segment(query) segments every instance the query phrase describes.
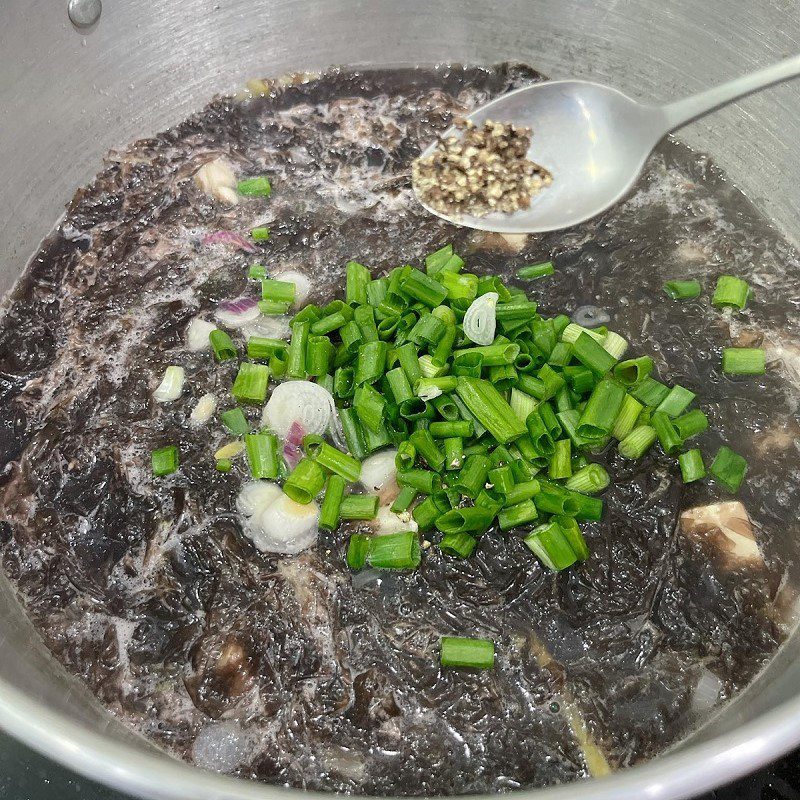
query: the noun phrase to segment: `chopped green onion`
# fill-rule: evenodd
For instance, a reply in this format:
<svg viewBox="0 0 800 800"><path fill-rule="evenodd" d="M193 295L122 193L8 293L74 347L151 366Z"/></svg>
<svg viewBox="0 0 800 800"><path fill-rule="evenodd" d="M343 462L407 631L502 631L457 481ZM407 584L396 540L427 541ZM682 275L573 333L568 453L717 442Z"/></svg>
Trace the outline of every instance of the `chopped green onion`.
<svg viewBox="0 0 800 800"><path fill-rule="evenodd" d="M515 486L514 473L509 463L490 470L488 474L488 480L496 490L502 494L505 494Z"/></svg>
<svg viewBox="0 0 800 800"><path fill-rule="evenodd" d="M493 385L487 381L473 378L459 377L457 381L456 393L468 409L499 443L506 443L522 435L526 432L525 426L518 418L510 406Z"/></svg>
<svg viewBox="0 0 800 800"><path fill-rule="evenodd" d="M578 524L574 518L565 516L555 516L552 521L558 525L579 561L584 561L588 559L590 555L588 547Z"/></svg>
<svg viewBox="0 0 800 800"><path fill-rule="evenodd" d="M498 512L498 523L501 530L504 531L527 524L538 518L538 511L535 504L532 500L528 499L514 505L508 505Z"/></svg>
<svg viewBox="0 0 800 800"><path fill-rule="evenodd" d="M283 340L263 337L250 337L247 342L247 357L253 360L266 360L270 358L274 355L284 353L287 347L287 343Z"/></svg>
<svg viewBox="0 0 800 800"><path fill-rule="evenodd" d="M562 439L555 442L555 449L550 461L548 474L551 479L555 480L568 478L572 475L571 462L571 443L569 439Z"/></svg>
<svg viewBox="0 0 800 800"><path fill-rule="evenodd" d="M539 481L535 479L529 479L525 481L517 483L505 494L503 506L514 506L531 499L541 491L541 487Z"/></svg>
<svg viewBox="0 0 800 800"><path fill-rule="evenodd" d="M629 345L625 338L613 331L609 331L606 335L602 346L610 355L616 359L621 359L627 350Z"/></svg>
<svg viewBox="0 0 800 800"><path fill-rule="evenodd" d="M681 439L684 441L705 431L709 425L707 416L699 409L695 409L674 419L673 423Z"/></svg>
<svg viewBox="0 0 800 800"><path fill-rule="evenodd" d="M516 388L511 388L510 405L519 420L523 422L527 421L529 415L537 409L538 403L532 396Z"/></svg>
<svg viewBox="0 0 800 800"><path fill-rule="evenodd" d="M414 508L412 515L420 530L430 530L434 525L437 518L451 508L445 492L438 492L427 497Z"/></svg>
<svg viewBox="0 0 800 800"><path fill-rule="evenodd" d="M274 479L279 476L280 462L278 455L278 437L270 433L245 434L245 442L248 460L252 477L258 479Z"/></svg>
<svg viewBox="0 0 800 800"><path fill-rule="evenodd" d="M308 504L319 494L325 484L325 473L321 466L309 457L301 459L286 479L283 488L284 493L297 503Z"/></svg>
<svg viewBox="0 0 800 800"><path fill-rule="evenodd" d="M741 310L745 308L751 293L750 288L746 281L736 277L728 275L722 275L718 279L712 299L712 305L719 308L726 307L735 308Z"/></svg>
<svg viewBox="0 0 800 800"><path fill-rule="evenodd" d="M353 304L362 305L367 303L367 286L371 279L370 271L364 266L354 261L349 261L346 266L346 304Z"/></svg>
<svg viewBox="0 0 800 800"><path fill-rule="evenodd" d="M472 422L465 420L457 420L455 421L431 422L429 430L432 437L436 439L443 439L456 437L465 438L472 438L474 431Z"/></svg>
<svg viewBox="0 0 800 800"><path fill-rule="evenodd" d="M554 274L554 267L551 261L547 261L542 263L526 266L519 269L516 274L518 278L525 280L532 280L547 276Z"/></svg>
<svg viewBox="0 0 800 800"><path fill-rule="evenodd" d="M397 452L395 459L395 464L397 471L405 471L413 468L416 460L416 448L409 440L405 440L398 445Z"/></svg>
<svg viewBox="0 0 800 800"><path fill-rule="evenodd" d="M317 335L329 334L345 326L350 322L340 310L322 317L311 324L310 333ZM362 335L359 327L359 337Z"/></svg>
<svg viewBox="0 0 800 800"><path fill-rule="evenodd" d="M348 567L353 570L360 570L365 566L370 547L371 537L359 533L355 533L350 536L346 556L346 562Z"/></svg>
<svg viewBox="0 0 800 800"><path fill-rule="evenodd" d="M447 471L457 470L461 468L464 459L463 452L463 440L459 437L451 437L444 439L443 444L445 455L445 462L444 469Z"/></svg>
<svg viewBox="0 0 800 800"><path fill-rule="evenodd" d="M630 394L646 406L653 408L658 407L668 395L670 391L668 387L649 376L647 376L629 390Z"/></svg>
<svg viewBox="0 0 800 800"><path fill-rule="evenodd" d="M411 531L371 537L367 559L371 566L378 569L415 569L421 561L421 550L417 534Z"/></svg>
<svg viewBox="0 0 800 800"><path fill-rule="evenodd" d="M548 359L548 362L551 366L562 367L569 365L572 359L573 353L573 347L571 343L558 341L552 350Z"/></svg>
<svg viewBox="0 0 800 800"><path fill-rule="evenodd" d="M651 425L655 430L660 443L665 453L672 455L676 453L682 445L682 441L670 417L665 412L657 411L651 415Z"/></svg>
<svg viewBox="0 0 800 800"><path fill-rule="evenodd" d="M626 386L632 386L639 383L650 374L653 368L653 359L647 356L631 359L618 363L614 368L614 377L621 383Z"/></svg>
<svg viewBox="0 0 800 800"><path fill-rule="evenodd" d="M578 434L588 439L597 439L610 433L618 416L625 398L625 389L621 384L612 379L606 378L598 382L587 402L579 421L578 428Z"/></svg>
<svg viewBox="0 0 800 800"><path fill-rule="evenodd" d="M763 349L757 348L723 348L722 369L724 373L731 375L760 375L765 373L765 353Z"/></svg>
<svg viewBox="0 0 800 800"><path fill-rule="evenodd" d="M409 486L420 492L430 495L440 490L442 485L440 476L435 472L427 470L412 468L397 472L397 482L402 487Z"/></svg>
<svg viewBox="0 0 800 800"><path fill-rule="evenodd" d="M223 361L237 358L238 352L231 339L228 334L218 329L213 329L209 335L209 340L216 359L218 361Z"/></svg>
<svg viewBox="0 0 800 800"><path fill-rule="evenodd" d="M508 303L512 298L510 293L502 281L498 276L491 276L488 275L479 277L477 294L482 295L489 292L494 292L498 294L499 301L502 303Z"/></svg>
<svg viewBox="0 0 800 800"><path fill-rule="evenodd" d="M246 362L241 364L232 388L232 393L238 402L250 404L261 404L265 401L269 377L269 366Z"/></svg>
<svg viewBox="0 0 800 800"><path fill-rule="evenodd" d="M478 346L454 351L454 364L457 365L461 359L468 356L479 355L482 357L481 364L486 367L507 365L512 364L520 352L520 346L512 342L506 342L485 346Z"/></svg>
<svg viewBox="0 0 800 800"><path fill-rule="evenodd" d="M383 341L365 343L358 348L358 356L356 364L355 381L357 385L368 383L374 383L384 375L386 368L388 345Z"/></svg>
<svg viewBox="0 0 800 800"><path fill-rule="evenodd" d="M262 282L262 299L268 301L279 303L286 303L291 304L295 302L296 291L296 287L293 282L277 280L278 279L264 279Z"/></svg>
<svg viewBox="0 0 800 800"><path fill-rule="evenodd" d="M377 516L379 503L379 499L377 495L363 494L352 494L344 497L340 506L340 515L343 520L368 520L373 519Z"/></svg>
<svg viewBox="0 0 800 800"><path fill-rule="evenodd" d="M266 269L263 265L259 264L254 264L250 266L248 274L249 279L254 280L263 281L266 277Z"/></svg>
<svg viewBox="0 0 800 800"><path fill-rule="evenodd" d="M442 667L453 668L490 669L494 668L495 652L494 641L487 639L477 639L461 637L441 637L441 645L440 662Z"/></svg>
<svg viewBox="0 0 800 800"><path fill-rule="evenodd" d="M460 533L446 533L442 538L439 544L439 547L443 554L459 558L466 558L470 556L476 547L477 541L471 534L464 532Z"/></svg>
<svg viewBox="0 0 800 800"><path fill-rule="evenodd" d="M321 506L319 522L320 527L327 530L335 530L338 526L340 518L340 508L344 496L345 486L345 480L340 474L333 474L329 476L326 487L323 502ZM350 563L348 556L348 566Z"/></svg>
<svg viewBox="0 0 800 800"><path fill-rule="evenodd" d="M386 400L371 384L365 383L357 388L354 395L352 406L358 415L359 419L364 426L374 432L378 432L384 428L386 424L384 417L386 404Z"/></svg>
<svg viewBox="0 0 800 800"><path fill-rule="evenodd" d="M429 275L433 277L440 271L453 255L453 248L452 244L448 244L426 256L425 261L426 270Z"/></svg>
<svg viewBox="0 0 800 800"><path fill-rule="evenodd" d="M529 549L534 553L544 566L553 571L560 571L574 564L577 560L577 556L560 526L553 520L536 528L523 540Z"/></svg>
<svg viewBox="0 0 800 800"><path fill-rule="evenodd" d="M271 356L269 362L270 374L276 379L285 376L287 365L287 354L285 350Z"/></svg>
<svg viewBox="0 0 800 800"><path fill-rule="evenodd" d="M452 303L463 302L470 304L476 299L478 288L478 280L477 276L469 273L459 274L448 270L444 270L436 276L447 293L447 297Z"/></svg>
<svg viewBox="0 0 800 800"><path fill-rule="evenodd" d="M581 334L585 334L596 341L601 346L605 338L605 334L593 329L585 328L575 323L567 322L562 332L561 337L562 341L568 342L574 344Z"/></svg>
<svg viewBox="0 0 800 800"><path fill-rule="evenodd" d="M599 464L591 463L580 469L567 479L565 486L568 490L586 494L592 494L603 491L610 483L610 477L607 471Z"/></svg>
<svg viewBox="0 0 800 800"><path fill-rule="evenodd" d="M473 506L474 507L454 508L446 512L437 518L435 524L438 530L445 534L450 533L479 532L486 530L491 523L493 516L490 511L484 508Z"/></svg>
<svg viewBox="0 0 800 800"><path fill-rule="evenodd" d="M400 283L400 292L432 308L441 304L447 298L447 291L442 284L415 268L411 268L407 275Z"/></svg>
<svg viewBox="0 0 800 800"><path fill-rule="evenodd" d="M676 385L672 387L667 395L656 408L656 412L662 412L673 418L681 415L696 397L695 393L679 385Z"/></svg>
<svg viewBox="0 0 800 800"><path fill-rule="evenodd" d="M454 482L452 480L450 485L463 495L474 499L486 485L491 462L487 455L480 454L468 455Z"/></svg>
<svg viewBox="0 0 800 800"><path fill-rule="evenodd" d="M361 472L361 463L358 459L339 450L330 445L319 435L310 434L303 437L303 449L305 454L323 468L339 476L349 483L358 482Z"/></svg>
<svg viewBox="0 0 800 800"><path fill-rule="evenodd" d="M271 193L271 186L267 176L260 176L255 178L239 181L237 185L237 190L240 195L251 197L269 197Z"/></svg>
<svg viewBox="0 0 800 800"><path fill-rule="evenodd" d="M290 378L306 378L306 355L310 324L308 320L298 322L296 317L292 324L292 334L287 354L287 361L286 376Z"/></svg>
<svg viewBox="0 0 800 800"><path fill-rule="evenodd" d="M415 386L415 394L422 399L427 401L432 400L446 392L452 392L457 386L457 378L454 376L443 376L436 378L431 378L423 377L418 380Z"/></svg>
<svg viewBox="0 0 800 800"><path fill-rule="evenodd" d="M251 427L246 418L241 408L237 407L221 413L221 418L222 422L229 432L235 435L243 435L249 433Z"/></svg>
<svg viewBox="0 0 800 800"><path fill-rule="evenodd" d="M735 493L741 485L747 470L747 461L742 457L726 446L721 446L709 469L711 474L715 481Z"/></svg>
<svg viewBox="0 0 800 800"><path fill-rule="evenodd" d="M638 400L629 394L626 394L618 414L611 432L612 437L620 441L624 439L633 430L640 415L644 407Z"/></svg>
<svg viewBox="0 0 800 800"><path fill-rule="evenodd" d="M656 430L652 427L648 425L640 425L632 430L626 437L621 440L618 446L618 451L622 457L629 459L637 459L643 456L652 446L658 437Z"/></svg>
<svg viewBox="0 0 800 800"><path fill-rule="evenodd" d="M386 278L372 279L366 288L367 302L375 310L385 298L388 290L388 281Z"/></svg>
<svg viewBox="0 0 800 800"><path fill-rule="evenodd" d="M355 376L354 371L351 367L341 367L335 370L334 377L333 392L336 397L342 399L351 398L354 393Z"/></svg>
<svg viewBox="0 0 800 800"><path fill-rule="evenodd" d="M598 376L602 376L612 369L618 360L593 338L589 336L586 332L582 332L573 343L574 353L576 359Z"/></svg>
<svg viewBox="0 0 800 800"><path fill-rule="evenodd" d="M270 231L269 227L263 226L259 226L251 229L250 235L253 241L259 242L263 242L268 240L270 236Z"/></svg>
<svg viewBox="0 0 800 800"><path fill-rule="evenodd" d="M399 514L407 511L413 503L418 494L417 490L409 486L401 488L390 509L393 513Z"/></svg>
<svg viewBox="0 0 800 800"><path fill-rule="evenodd" d="M355 457L362 460L367 454L367 450L362 427L355 409L351 408L344 408L339 410L339 415L345 439L349 452Z"/></svg>
<svg viewBox="0 0 800 800"><path fill-rule="evenodd" d="M290 304L287 302L267 300L262 300L258 302L258 307L261 314L265 316L281 316L287 314L289 310Z"/></svg>
<svg viewBox="0 0 800 800"><path fill-rule="evenodd" d="M154 476L161 477L174 473L178 469L179 463L178 447L171 445L152 451L151 456L152 472Z"/></svg>
<svg viewBox="0 0 800 800"><path fill-rule="evenodd" d="M665 283L663 287L666 294L673 300L684 300L697 298L701 292L701 284L696 280L673 280Z"/></svg>
<svg viewBox="0 0 800 800"><path fill-rule="evenodd" d="M591 391L597 381L595 375L589 368L581 366L568 366L563 369L563 375L568 380L572 387L572 391L578 395L583 395Z"/></svg>
<svg viewBox="0 0 800 800"><path fill-rule="evenodd" d="M429 430L417 430L409 436L409 441L414 445L417 455L423 458L431 469L438 471L442 469L446 458L434 440ZM444 424L452 424L450 423L441 423Z"/></svg>
<svg viewBox="0 0 800 800"><path fill-rule="evenodd" d="M706 473L701 451L695 448L680 454L678 459L682 477L683 483L690 483L698 480L704 477Z"/></svg>

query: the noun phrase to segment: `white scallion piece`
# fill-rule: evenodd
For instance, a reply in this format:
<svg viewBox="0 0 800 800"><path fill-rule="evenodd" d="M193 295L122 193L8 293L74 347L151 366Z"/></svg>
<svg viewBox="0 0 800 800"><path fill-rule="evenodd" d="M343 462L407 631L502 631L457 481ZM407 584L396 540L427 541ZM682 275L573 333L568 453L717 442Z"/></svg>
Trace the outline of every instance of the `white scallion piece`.
<svg viewBox="0 0 800 800"><path fill-rule="evenodd" d="M466 337L476 344L482 346L491 345L495 338L496 326L496 307L499 297L497 292L487 292L474 300L466 311L463 321L463 330Z"/></svg>
<svg viewBox="0 0 800 800"><path fill-rule="evenodd" d="M191 321L187 329L187 346L190 351L197 352L210 348L210 343L209 336L212 331L217 330L217 325L195 316Z"/></svg>
<svg viewBox="0 0 800 800"><path fill-rule="evenodd" d="M182 366L169 366L166 369L161 382L153 393L154 400L161 403L173 401L179 398L182 394L185 377L185 372Z"/></svg>
<svg viewBox="0 0 800 800"><path fill-rule="evenodd" d="M262 424L277 434L281 439L285 439L293 423L297 422L307 434L324 434L330 430L335 439L340 426L332 395L324 387L309 381L297 380L282 383L275 387L263 411Z"/></svg>
<svg viewBox="0 0 800 800"><path fill-rule="evenodd" d="M218 158L201 166L194 176L195 185L206 194L228 205L234 206L238 204L238 195L236 189L237 182L236 177L230 164L222 158Z"/></svg>
<svg viewBox="0 0 800 800"><path fill-rule="evenodd" d="M217 401L213 394L207 393L200 397L197 403L191 413L189 419L190 424L194 427L198 427L208 422L216 411Z"/></svg>
<svg viewBox="0 0 800 800"><path fill-rule="evenodd" d="M395 461L397 453L397 449L387 449L370 456L363 461L360 478L361 484L370 492L378 492L396 478L396 466Z"/></svg>
<svg viewBox="0 0 800 800"><path fill-rule="evenodd" d="M279 280L295 284L295 297L294 306L298 307L302 305L310 294L311 288L311 283L308 277L299 271L289 269L284 271L270 272L269 277Z"/></svg>
<svg viewBox="0 0 800 800"><path fill-rule="evenodd" d="M381 506L375 519L369 522L377 535L383 535L408 531L418 531L418 525L409 511L403 512L399 514L392 512L390 506Z"/></svg>
<svg viewBox="0 0 800 800"><path fill-rule="evenodd" d="M214 457L216 460L225 459L233 459L245 451L245 444L240 440L235 440L222 446L215 452Z"/></svg>
<svg viewBox="0 0 800 800"><path fill-rule="evenodd" d="M305 504L298 504L281 492L279 497L268 505L261 513L251 517L246 532L260 552L272 552L292 555L298 553L312 545L318 537L319 508L315 501Z"/></svg>

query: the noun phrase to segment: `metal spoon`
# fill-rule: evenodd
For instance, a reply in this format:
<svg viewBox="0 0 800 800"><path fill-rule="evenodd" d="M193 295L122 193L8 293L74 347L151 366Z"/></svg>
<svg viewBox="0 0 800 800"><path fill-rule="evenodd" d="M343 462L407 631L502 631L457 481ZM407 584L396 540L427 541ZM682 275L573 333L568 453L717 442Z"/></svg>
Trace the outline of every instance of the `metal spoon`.
<svg viewBox="0 0 800 800"><path fill-rule="evenodd" d="M652 149L662 137L696 118L748 94L800 75L800 55L684 99L662 106L642 105L613 88L597 83L575 80L546 82L512 91L479 108L467 117L480 127L486 120L509 122L534 129L528 157L552 172L553 183L534 197L529 208L510 214L495 213L482 217L467 215L451 218L421 202L428 211L454 223L473 228L504 233L530 233L566 228L593 217L618 201L631 189ZM444 136L461 136L460 132L451 127ZM436 146L435 142L422 154L427 157Z"/></svg>

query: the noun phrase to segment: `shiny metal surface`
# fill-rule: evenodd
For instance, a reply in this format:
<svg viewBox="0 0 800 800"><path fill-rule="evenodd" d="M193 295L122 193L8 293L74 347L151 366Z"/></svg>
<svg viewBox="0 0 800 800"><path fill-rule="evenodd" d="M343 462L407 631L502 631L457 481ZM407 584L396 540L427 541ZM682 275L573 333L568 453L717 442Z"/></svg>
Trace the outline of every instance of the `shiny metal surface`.
<svg viewBox="0 0 800 800"><path fill-rule="evenodd" d="M476 1L371 0L308 2L293 0L158 0L107 4L99 24L84 38L71 25L61 4L55 14L51 0L5 0L0 9L0 291L9 288L76 188L98 171L104 151L172 124L203 105L213 93L230 90L249 77L347 63L527 60L556 79L575 77L614 85L631 96L653 102L679 97L775 61L799 50L800 7L786 0L744 3L643 0L510 0L494 5ZM87 775L142 797L177 800L234 800L287 796L286 791L207 774L172 760L121 727L49 657L3 580L0 584L0 724L37 749ZM520 795L529 798L614 800L687 797L729 780L764 763L800 742L800 648L795 636L748 691L690 743L656 761L601 780ZM744 100L694 124L682 138L708 152L791 239L796 239L800 211L800 112L800 87L795 82Z"/></svg>
<svg viewBox="0 0 800 800"><path fill-rule="evenodd" d="M506 122L535 131L528 155L531 160L544 166L553 174L553 184L533 197L529 207L511 214L495 213L479 217L467 214L455 216L441 213L427 204L417 194L417 199L430 213L470 228L507 233L536 233L567 228L592 218L616 203L632 189L653 147L667 133L743 96L800 75L800 55L663 106L638 103L615 88L594 82L574 80L550 81L509 92L471 113L467 119L479 127L490 120ZM435 141L422 154L423 158L430 157L438 145ZM454 127L443 135L461 137Z"/></svg>

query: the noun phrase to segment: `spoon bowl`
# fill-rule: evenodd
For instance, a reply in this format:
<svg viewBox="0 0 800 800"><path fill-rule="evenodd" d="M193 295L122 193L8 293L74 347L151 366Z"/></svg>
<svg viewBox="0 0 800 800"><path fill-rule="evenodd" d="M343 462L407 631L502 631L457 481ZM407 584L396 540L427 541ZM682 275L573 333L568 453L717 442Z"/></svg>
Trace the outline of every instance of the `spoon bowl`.
<svg viewBox="0 0 800 800"><path fill-rule="evenodd" d="M552 173L552 183L533 196L529 207L510 214L498 212L479 217L466 214L452 216L432 208L417 195L419 202L430 212L453 223L477 229L505 233L537 233L569 227L592 218L620 200L632 189L652 149L666 133L737 98L800 74L800 56L796 56L694 96L663 106L641 104L612 87L580 80L565 80L544 82L512 91L479 108L467 117L479 128L488 120L531 128L532 138L527 157ZM443 136L461 137L462 131L451 127ZM436 141L423 152L422 157L430 155L437 146Z"/></svg>
<svg viewBox="0 0 800 800"><path fill-rule="evenodd" d="M530 207L511 214L497 212L483 216L462 215L452 220L467 227L504 233L541 232L576 225L597 214L598 198L605 198L606 206L615 203L631 189L650 152L664 132L659 119L660 109L641 105L617 90L597 83L574 80L563 80L543 83L515 90L485 105L467 117L479 128L488 120L507 122L532 129L533 135L527 157L552 173L552 183L533 196ZM427 210L445 219L450 218L420 200ZM460 131L452 127L443 136L460 136ZM422 155L430 155L436 147L435 142ZM621 152L620 142L626 143Z"/></svg>

